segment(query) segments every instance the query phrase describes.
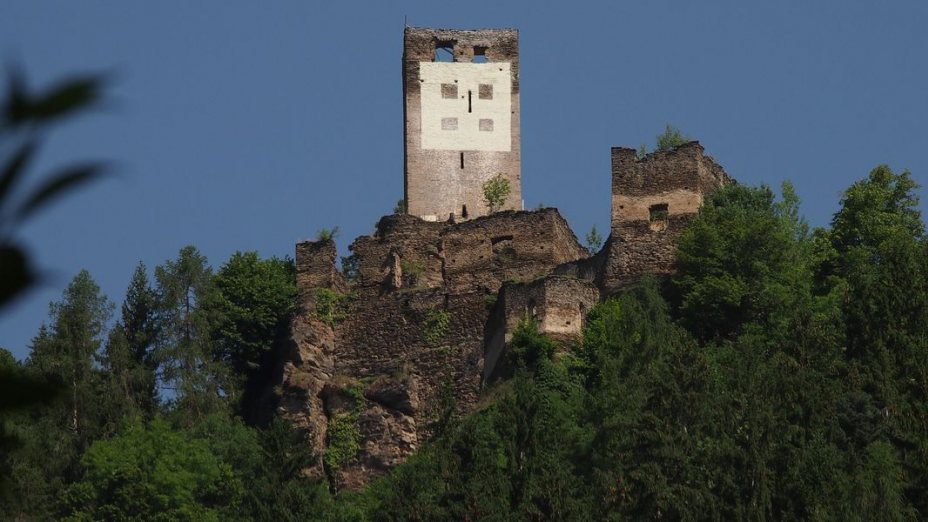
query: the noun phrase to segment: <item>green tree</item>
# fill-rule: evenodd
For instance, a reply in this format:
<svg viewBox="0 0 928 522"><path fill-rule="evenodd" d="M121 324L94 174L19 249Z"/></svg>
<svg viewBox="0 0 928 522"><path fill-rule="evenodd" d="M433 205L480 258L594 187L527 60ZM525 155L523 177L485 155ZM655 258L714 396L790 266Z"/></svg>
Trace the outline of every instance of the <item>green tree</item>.
<svg viewBox="0 0 928 522"><path fill-rule="evenodd" d="M211 452L209 441L172 428L166 420L156 417L148 425L134 424L128 427L123 434L109 440L96 441L82 458L84 474L82 479L69 488L66 499L69 510L68 520L190 520L223 520L236 514L242 496L241 485L235 478L232 467Z"/></svg>
<svg viewBox="0 0 928 522"><path fill-rule="evenodd" d="M671 150L692 140L688 137L682 134L680 130L669 124L667 124L663 133L659 134L656 138L656 142L657 150L664 151ZM641 152L646 152L646 148L639 151Z"/></svg>
<svg viewBox="0 0 928 522"><path fill-rule="evenodd" d="M158 339L157 296L149 284L145 266L140 262L134 272L121 309L121 316L111 330L103 351L101 362L107 389L103 400L106 405L104 409L109 419L108 432L117 431L126 416L148 419L154 414L158 405L156 390L157 381L156 376L157 365L154 359L154 350Z"/></svg>
<svg viewBox="0 0 928 522"><path fill-rule="evenodd" d="M82 448L88 444L96 423L90 418L95 409L95 359L103 342L106 324L112 313L112 305L86 270L82 270L74 278L64 292L63 299L50 305L50 316L51 328L47 335L40 334L29 356L29 366L38 372L59 377L65 384L68 390L66 419L62 419L62 427L74 434Z"/></svg>
<svg viewBox="0 0 928 522"><path fill-rule="evenodd" d="M331 519L325 515L332 507L327 485L324 481L304 476L303 470L308 468L313 461L313 456L302 434L287 422L278 418L273 420L268 427L259 433L260 456L253 480L247 483L243 505L244 511L255 520L273 520L294 521Z"/></svg>
<svg viewBox="0 0 928 522"><path fill-rule="evenodd" d="M599 233L594 223L589 233L588 233L585 238L587 245L586 249L590 254L594 254L599 251L602 247L604 241L602 236Z"/></svg>
<svg viewBox="0 0 928 522"><path fill-rule="evenodd" d="M212 283L215 289L208 304L215 316L213 334L219 359L229 365L236 379L235 387L245 394L243 401L247 403L269 385L273 377L274 347L287 334L289 323L296 301L295 267L291 260L274 258L261 259L255 251L242 253L237 252L221 267L213 278Z"/></svg>
<svg viewBox="0 0 928 522"><path fill-rule="evenodd" d="M0 420L0 519L22 519L28 514L38 516L42 514L42 509L51 509L47 498L41 498L48 490L48 482L27 454L28 445L36 435L27 428L23 413L40 405L48 405L58 396L57 387L29 373L27 368L15 359L11 352L0 348L0 371L3 376L0 380L0 412L3 416ZM49 457L41 454L40 459Z"/></svg>
<svg viewBox="0 0 928 522"><path fill-rule="evenodd" d="M508 356L514 368L535 368L543 361L549 361L553 357L557 344L539 331L537 322L531 318L525 317L519 321L513 331L511 340L508 349Z"/></svg>
<svg viewBox="0 0 928 522"><path fill-rule="evenodd" d="M184 426L191 426L211 413L225 409L225 394L230 390L225 386L228 375L227 367L216 358L216 349L211 337L215 318L204 304L209 302L214 291L212 283L212 271L203 255L193 245L182 248L176 260L170 260L155 269L155 276L159 301L159 325L160 339L154 355L159 365L161 384L175 394L174 407Z"/></svg>
<svg viewBox="0 0 928 522"><path fill-rule="evenodd" d="M879 455L881 468L897 462L907 480L893 487L902 488L903 498L913 503L923 514L928 512L928 440L924 436L928 429L928 274L928 245L915 191L917 186L907 171L897 174L882 164L872 170L867 178L855 183L845 192L840 209L833 217L829 248L823 253L819 278L839 292L844 321L850 375L860 386L862 401L881 413L871 425L894 445L880 447L878 454L869 449L878 437L856 438L855 451L874 459ZM900 505L891 506L876 504L871 513L881 510L898 511Z"/></svg>
<svg viewBox="0 0 928 522"><path fill-rule="evenodd" d="M64 292L61 300L50 304L49 326L43 326L33 341L29 357L21 373L36 383L44 379L59 383L62 388L61 400L46 404L39 403L11 418L7 425L17 436L19 443L7 460L11 475L17 477L11 492L11 509L13 513L31 513L44 517L54 517L57 511L59 495L67 483L79 476L79 457L102 432L102 420L106 413L100 400L102 379L94 364L105 335L105 326L113 308L85 269L73 279Z"/></svg>
<svg viewBox="0 0 928 522"><path fill-rule="evenodd" d="M500 210L508 198L511 192L511 187L509 181L500 173L485 182L482 187L483 188L484 200L488 208L490 213L494 213Z"/></svg>
<svg viewBox="0 0 928 522"><path fill-rule="evenodd" d="M793 312L811 309L798 301L810 298L812 281L811 248L807 226L798 214L799 201L790 185L784 184L782 201L776 202L772 191L768 187L752 188L742 185L731 185L716 191L702 207L693 223L681 234L678 243L678 271L672 281L681 320L700 339L733 339L752 324L777 329L782 335L789 331L791 321L798 320Z"/></svg>

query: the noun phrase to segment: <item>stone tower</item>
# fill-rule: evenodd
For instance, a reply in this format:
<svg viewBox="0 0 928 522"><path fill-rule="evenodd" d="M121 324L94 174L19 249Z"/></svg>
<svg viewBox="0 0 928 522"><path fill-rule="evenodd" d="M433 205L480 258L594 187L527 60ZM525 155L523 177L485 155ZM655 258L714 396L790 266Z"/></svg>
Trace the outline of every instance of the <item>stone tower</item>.
<svg viewBox="0 0 928 522"><path fill-rule="evenodd" d="M430 221L471 218L488 214L481 187L489 179L501 173L509 182L512 191L502 209L522 210L521 186L518 31L513 29L453 30L406 27L404 34L403 75L405 138L404 190L408 213Z"/></svg>
<svg viewBox="0 0 928 522"><path fill-rule="evenodd" d="M702 146L694 141L667 151L657 151L639 159L634 149L617 147L612 149L612 201L611 236L606 248L607 255L602 285L607 295L614 293L623 286L639 280L646 274L665 275L673 272L676 256L676 240L680 233L696 215L704 200L716 189L731 182L724 170L712 157L705 154Z"/></svg>

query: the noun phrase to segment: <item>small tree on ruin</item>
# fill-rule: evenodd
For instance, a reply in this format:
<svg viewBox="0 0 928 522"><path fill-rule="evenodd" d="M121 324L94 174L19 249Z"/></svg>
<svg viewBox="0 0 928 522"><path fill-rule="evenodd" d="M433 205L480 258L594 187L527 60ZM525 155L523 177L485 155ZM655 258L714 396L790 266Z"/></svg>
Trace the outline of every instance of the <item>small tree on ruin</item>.
<svg viewBox="0 0 928 522"><path fill-rule="evenodd" d="M508 198L511 191L511 187L509 182L504 176L500 173L487 181L483 184L484 200L489 209L490 213L494 213L499 211Z"/></svg>

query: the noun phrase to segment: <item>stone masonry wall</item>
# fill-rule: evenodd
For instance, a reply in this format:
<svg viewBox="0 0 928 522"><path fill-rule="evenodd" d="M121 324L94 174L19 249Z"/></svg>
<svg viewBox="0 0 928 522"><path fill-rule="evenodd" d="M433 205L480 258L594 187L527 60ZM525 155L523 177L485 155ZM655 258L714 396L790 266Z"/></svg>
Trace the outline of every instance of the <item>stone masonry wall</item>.
<svg viewBox="0 0 928 522"><path fill-rule="evenodd" d="M566 222L555 209L551 208L528 212L503 212L446 228L441 235L441 249L444 260L444 278L451 292L483 291L495 293L505 280L530 280L546 274L555 269L558 265L586 257L587 251L581 246Z"/></svg>
<svg viewBox="0 0 928 522"><path fill-rule="evenodd" d="M673 270L676 238L693 217L708 194L731 180L697 142L637 159L634 149L613 148L611 233L603 249L593 257L587 253L556 209L500 212L462 222L430 222L411 215L384 216L378 223L374 235L357 238L350 246L354 275L349 281L335 268L336 248L332 241L302 242L295 249L301 309L293 321L280 384L278 411L301 429L318 458L307 472L327 477L334 490L357 489L402 462L432 435L437 420L447 408L447 389L461 412L471 411L484 384L508 374L506 346L517 322L527 314L535 316L541 330L567 347L578 343L585 314L594 304L648 273L665 274Z"/></svg>
<svg viewBox="0 0 928 522"><path fill-rule="evenodd" d="M342 275L335 267L335 261L337 257L337 249L333 240L324 241L304 241L296 244L296 280L301 302L305 307L315 298L311 289L320 288L328 288L343 292L347 289L347 285Z"/></svg>
<svg viewBox="0 0 928 522"><path fill-rule="evenodd" d="M483 374L485 329L493 298L505 281L529 281L545 276L561 264L587 255L555 208L529 212L503 212L457 224L431 223L406 214L382 217L373 236L357 238L350 247L357 266L357 277L347 284L335 270L335 245L329 242L300 243L297 249L298 282L305 306L292 325L292 344L283 376L280 412L306 431L308 441L322 458L311 471L327 475L335 489L356 489L396 465L428 439L443 409L442 390L450 389L460 410L468 411L477 400ZM337 442L329 433L329 426L349 419L356 427L358 448L352 458L333 467L325 456ZM318 286L333 289L345 296L333 321L325 321L312 298ZM564 310L550 304L552 322Z"/></svg>
<svg viewBox="0 0 928 522"><path fill-rule="evenodd" d="M606 293L611 294L648 273L663 275L673 271L675 256L675 241L680 232L698 211L706 196L719 187L732 181L722 168L704 150L698 142L691 142L668 151L658 151L638 160L635 149L612 148L612 214L611 233L606 245L607 256L600 283Z"/></svg>
<svg viewBox="0 0 928 522"><path fill-rule="evenodd" d="M501 290L488 322L484 347L484 382L491 382L508 375L512 372L507 359L507 349L512 333L520 322L527 317L536 321L540 332L544 333L564 347L573 346L579 342L586 314L600 299L600 292L592 282L569 276L550 275L527 283L507 283Z"/></svg>

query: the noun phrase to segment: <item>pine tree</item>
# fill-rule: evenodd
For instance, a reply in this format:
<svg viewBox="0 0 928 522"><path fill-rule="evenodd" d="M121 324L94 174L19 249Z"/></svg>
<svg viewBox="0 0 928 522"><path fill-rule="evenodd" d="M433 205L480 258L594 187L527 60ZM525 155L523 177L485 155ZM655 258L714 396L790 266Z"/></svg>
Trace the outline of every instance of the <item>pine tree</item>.
<svg viewBox="0 0 928 522"><path fill-rule="evenodd" d="M155 363L152 353L157 339L156 297L148 282L147 274L144 264L140 263L134 273L121 309L121 318L112 329L106 343L102 360L108 387L106 399L110 403L107 409L111 431L116 429L126 416L148 418L154 414L157 405Z"/></svg>
<svg viewBox="0 0 928 522"><path fill-rule="evenodd" d="M40 372L57 376L65 383L68 391L67 427L73 434L86 440L86 431L95 425L87 419L95 401L94 393L95 377L94 362L102 344L106 324L112 313L112 304L100 292L100 288L86 270L82 270L72 281L65 291L62 301L51 303L50 308L51 329L42 329L33 345L33 350L29 357L29 364Z"/></svg>

